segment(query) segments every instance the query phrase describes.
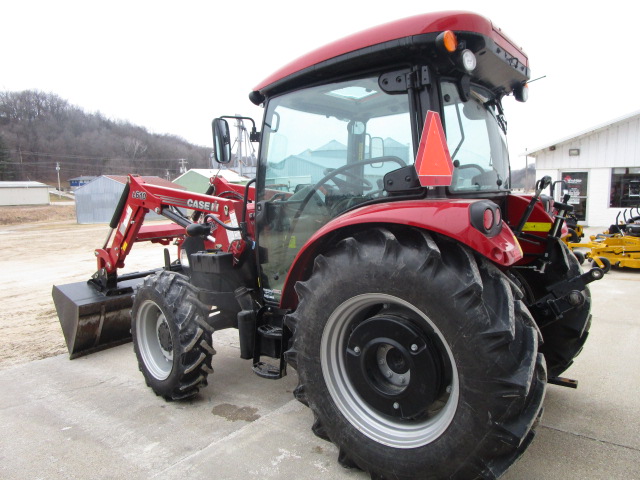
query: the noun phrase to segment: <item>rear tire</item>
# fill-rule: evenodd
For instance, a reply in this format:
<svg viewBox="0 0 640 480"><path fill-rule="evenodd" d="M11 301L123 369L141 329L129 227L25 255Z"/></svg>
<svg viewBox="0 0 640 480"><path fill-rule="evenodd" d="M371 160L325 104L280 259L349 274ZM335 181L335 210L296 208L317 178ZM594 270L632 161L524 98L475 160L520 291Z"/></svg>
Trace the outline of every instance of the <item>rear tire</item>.
<svg viewBox="0 0 640 480"><path fill-rule="evenodd" d="M187 277L177 273L168 271L162 271L146 278L143 285L136 293L132 309L132 336L139 367L147 384L156 394L168 400L187 399L197 394L199 389L207 385L207 375L212 372L211 359L215 352L212 346L213 327L206 323L208 308L197 299L197 289L190 284Z"/></svg>
<svg viewBox="0 0 640 480"><path fill-rule="evenodd" d="M549 378L558 376L571 366L575 357L580 353L587 339L591 322L590 308L591 304L590 288L586 286L582 293L585 299L583 304L565 313L561 319L556 320L552 312L544 313L532 308L531 312L535 320L539 324L543 340L540 351L545 356ZM522 269L516 270L518 279L524 288L527 300L530 305L547 294L546 287L581 274L582 270L579 261L576 257L563 242L556 242L557 246L553 253L552 260L543 275L531 269Z"/></svg>
<svg viewBox="0 0 640 480"><path fill-rule="evenodd" d="M357 466L377 479L470 478L497 478L522 454L534 436L533 427L541 412L546 383L544 360L537 352L539 335L525 306L514 295L511 282L489 262L456 243L415 230L404 230L396 236L391 230L380 228L342 240L332 252L317 257L310 280L295 285L301 301L296 312L284 321L293 334L293 345L286 353L287 362L298 370L299 382L295 396L312 409L316 420L312 430L318 435L334 442L340 450L339 461L346 466Z"/></svg>

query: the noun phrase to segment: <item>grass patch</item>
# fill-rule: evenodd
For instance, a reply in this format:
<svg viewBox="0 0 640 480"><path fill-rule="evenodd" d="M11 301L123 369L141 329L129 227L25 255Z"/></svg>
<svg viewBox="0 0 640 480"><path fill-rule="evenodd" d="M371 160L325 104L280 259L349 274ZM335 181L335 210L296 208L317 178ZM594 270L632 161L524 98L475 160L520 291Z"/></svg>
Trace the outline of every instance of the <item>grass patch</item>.
<svg viewBox="0 0 640 480"><path fill-rule="evenodd" d="M53 193L49 193L50 202L54 203L61 202L67 202L72 201L74 200L70 198L62 195L58 195L57 193Z"/></svg>
<svg viewBox="0 0 640 480"><path fill-rule="evenodd" d="M64 205L56 206L46 205L44 206L10 206L0 207L0 225L11 225L46 221L49 222L54 221L71 220L76 218L74 205Z"/></svg>

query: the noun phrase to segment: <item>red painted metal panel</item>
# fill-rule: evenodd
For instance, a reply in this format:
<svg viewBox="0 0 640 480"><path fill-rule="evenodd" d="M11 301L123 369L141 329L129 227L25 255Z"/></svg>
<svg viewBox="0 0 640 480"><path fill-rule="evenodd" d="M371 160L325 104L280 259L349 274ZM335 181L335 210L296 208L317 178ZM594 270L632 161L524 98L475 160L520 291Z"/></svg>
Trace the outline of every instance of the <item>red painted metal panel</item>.
<svg viewBox="0 0 640 480"><path fill-rule="evenodd" d="M159 243L168 244L164 241L185 236L185 228L174 223L168 223L170 224L148 225L142 225L135 240L137 242L146 241L150 241L153 243Z"/></svg>
<svg viewBox="0 0 640 480"><path fill-rule="evenodd" d="M324 237L343 228L366 224L393 224L410 226L442 234L462 243L500 265L510 266L522 259L522 252L510 228L505 223L500 234L490 238L471 226L469 208L476 200L443 200L416 200L395 202L391 204L383 204L366 206L343 215L330 222L316 232L298 254L288 274L283 291L281 303L284 308L294 308L298 300L293 287L297 281L302 279L306 269L313 261L324 241Z"/></svg>
<svg viewBox="0 0 640 480"><path fill-rule="evenodd" d="M99 270L104 268L110 273L124 267L124 262L134 243L138 241L151 240L154 234L156 243L165 243L181 231L181 227L163 227L154 232L153 228L146 227L142 230L144 219L149 210L155 210L171 205L196 210L216 216L220 221L229 224L240 221L243 204L242 200L217 197L160 186L145 182L143 178L130 175L128 179L130 190L122 215L107 247L95 250ZM226 252L231 242L230 237L222 227L218 227L214 233L216 243ZM213 180L217 191L237 190L239 187L231 184L222 178L218 177ZM250 221L248 225L249 234L253 234L254 224ZM255 194L253 187L249 197L254 198ZM158 239L158 235L163 235L163 228L165 236Z"/></svg>
<svg viewBox="0 0 640 480"><path fill-rule="evenodd" d="M535 255L539 255L544 252L546 244L544 243L548 234L548 230L531 230L527 225L548 225L549 230L555 220L544 210L542 202L537 202L522 232L529 236L529 241L522 241L520 244L525 254L531 254L522 259L518 264L528 264L536 259ZM510 225L517 226L531 200L532 195L509 195L508 198L507 210L508 218L505 219ZM562 235L566 235L568 232L566 225L563 225Z"/></svg>
<svg viewBox="0 0 640 480"><path fill-rule="evenodd" d="M484 17L470 12L454 11L430 13L414 16L371 28L336 41L315 50L297 59L278 70L255 87L253 91L259 91L271 84L297 72L335 57L375 45L402 38L429 33L440 32L445 30L462 31L478 33L491 38L511 55L519 59L521 63L528 66L528 60L526 54L520 49L498 28L493 26L492 22Z"/></svg>

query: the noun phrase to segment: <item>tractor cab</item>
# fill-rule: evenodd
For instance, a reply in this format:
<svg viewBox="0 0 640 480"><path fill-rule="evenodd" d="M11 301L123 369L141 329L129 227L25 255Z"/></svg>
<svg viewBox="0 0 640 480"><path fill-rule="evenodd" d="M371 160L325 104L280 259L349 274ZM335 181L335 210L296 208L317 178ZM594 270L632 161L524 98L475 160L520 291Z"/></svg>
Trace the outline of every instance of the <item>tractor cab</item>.
<svg viewBox="0 0 640 480"><path fill-rule="evenodd" d="M347 212L366 206L405 200L423 198L494 198L500 205L510 186L510 172L501 102L504 96L516 91L518 99L523 99L528 72L526 57L484 18L470 14L453 14L437 17L429 14L378 27L374 35L383 42L371 47L366 32L311 53L279 71L257 87L250 96L253 102L265 105L257 181L257 236L261 249L262 284L266 300L278 303L289 269L300 250L319 229ZM450 185L422 188L416 181L414 163L427 111L440 113L453 166ZM367 64L367 74L360 67Z"/></svg>

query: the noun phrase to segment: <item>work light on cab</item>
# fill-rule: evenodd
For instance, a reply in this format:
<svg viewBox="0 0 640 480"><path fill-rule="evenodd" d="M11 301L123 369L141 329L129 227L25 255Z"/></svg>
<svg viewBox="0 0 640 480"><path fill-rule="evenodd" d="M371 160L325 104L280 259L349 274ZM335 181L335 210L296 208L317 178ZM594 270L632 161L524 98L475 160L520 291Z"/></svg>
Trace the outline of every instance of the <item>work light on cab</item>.
<svg viewBox="0 0 640 480"><path fill-rule="evenodd" d="M468 72L473 71L476 67L477 61L474 53L470 49L466 49L461 52L460 57L460 63L464 69Z"/></svg>
<svg viewBox="0 0 640 480"><path fill-rule="evenodd" d="M526 102L528 99L529 92L528 88L528 83L525 83L514 88L514 96L517 101L522 102Z"/></svg>
<svg viewBox="0 0 640 480"><path fill-rule="evenodd" d="M439 34L436 39L436 44L438 48L446 54L450 54L452 59L464 72L472 72L476 67L477 61L474 53L470 50L466 48L464 42L460 43L455 33L449 30L447 30Z"/></svg>

